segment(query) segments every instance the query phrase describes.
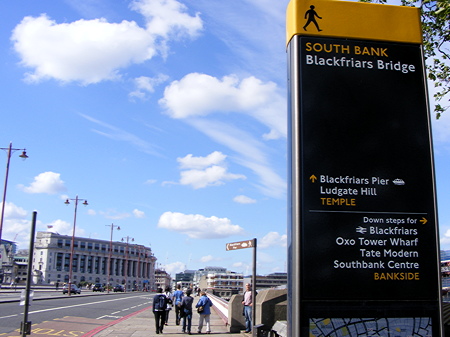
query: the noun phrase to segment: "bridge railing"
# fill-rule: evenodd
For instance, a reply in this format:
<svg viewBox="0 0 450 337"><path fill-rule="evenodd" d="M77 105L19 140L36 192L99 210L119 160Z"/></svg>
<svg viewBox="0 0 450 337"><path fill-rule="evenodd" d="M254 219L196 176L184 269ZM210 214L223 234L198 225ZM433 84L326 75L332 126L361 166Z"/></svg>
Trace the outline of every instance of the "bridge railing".
<svg viewBox="0 0 450 337"><path fill-rule="evenodd" d="M208 292L208 297L210 298L213 303L213 307L218 315L220 316L226 326L229 324L228 317L228 301L227 301L222 298L209 293Z"/></svg>

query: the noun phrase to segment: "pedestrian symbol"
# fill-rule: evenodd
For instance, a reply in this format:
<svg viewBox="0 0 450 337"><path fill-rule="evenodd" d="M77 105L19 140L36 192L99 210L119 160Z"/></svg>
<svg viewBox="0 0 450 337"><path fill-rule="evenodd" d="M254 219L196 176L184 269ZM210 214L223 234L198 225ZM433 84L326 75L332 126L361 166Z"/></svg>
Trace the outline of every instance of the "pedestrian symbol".
<svg viewBox="0 0 450 337"><path fill-rule="evenodd" d="M309 10L305 12L305 19L308 19L304 27L303 25L303 29L306 31L308 30L306 29L311 22L313 22L316 27L318 31L322 31L319 27L319 26L315 18L316 17L320 19L322 19L323 18L319 16L314 9L315 9L315 5L311 5Z"/></svg>

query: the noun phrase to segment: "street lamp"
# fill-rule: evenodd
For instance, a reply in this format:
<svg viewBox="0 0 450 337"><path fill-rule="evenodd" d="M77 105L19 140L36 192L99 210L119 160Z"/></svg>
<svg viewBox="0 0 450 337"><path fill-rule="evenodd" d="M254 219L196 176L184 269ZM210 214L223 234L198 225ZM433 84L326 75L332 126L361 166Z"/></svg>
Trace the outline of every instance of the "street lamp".
<svg viewBox="0 0 450 337"><path fill-rule="evenodd" d="M87 206L88 205L87 200L83 199L79 199L77 194L76 199L66 199L65 204L68 205L70 204L70 200L71 200L75 201L74 216L73 226L73 230L71 244L71 250L69 268L69 273L68 292L68 296L71 296L72 273L73 264L74 248L75 231L76 225L76 219L78 202L80 201L84 201L83 205Z"/></svg>
<svg viewBox="0 0 450 337"><path fill-rule="evenodd" d="M112 245L113 231L114 227L117 227L117 230L120 230L120 226L119 226L112 224L110 225L106 225L104 226L109 226L111 227L110 242L109 254L108 265L108 270L107 289L107 293L109 293L110 289L110 282L111 268L112 250Z"/></svg>
<svg viewBox="0 0 450 337"><path fill-rule="evenodd" d="M2 244L2 233L4 217L5 204L7 188L10 161L11 155L16 151L22 151L22 153L19 157L24 159L28 158L27 154L25 149L20 149L12 148L12 143L11 141L8 148L0 148L2 150L6 150L7 152L6 172L4 186L2 204L0 218L0 256L1 254L2 248L1 250ZM3 277L3 273L2 274L1 276ZM1 269L2 273L3 269Z"/></svg>
<svg viewBox="0 0 450 337"><path fill-rule="evenodd" d="M126 251L125 268L124 274L125 280L125 293L127 290L127 283L128 265L128 247L129 239L131 239L132 243L134 240L135 239L128 236L126 237ZM125 238L122 238L121 240L123 243Z"/></svg>

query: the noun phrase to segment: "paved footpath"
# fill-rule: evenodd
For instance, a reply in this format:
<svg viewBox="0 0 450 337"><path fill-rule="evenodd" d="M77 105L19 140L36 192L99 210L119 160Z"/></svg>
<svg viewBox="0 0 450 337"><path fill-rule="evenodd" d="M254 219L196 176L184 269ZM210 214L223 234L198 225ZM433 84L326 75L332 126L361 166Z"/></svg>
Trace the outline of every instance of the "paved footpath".
<svg viewBox="0 0 450 337"><path fill-rule="evenodd" d="M182 325L175 325L175 318L173 310L170 312L168 325L165 326L162 334L157 335L156 332L154 316L150 306L149 307L128 316L127 316L95 329L79 337L150 337L160 336L170 337L189 335L181 331ZM205 326L203 326L203 333L200 335L207 335L235 337L251 337L251 334L241 333L229 333L228 328L220 317L212 309L211 320L211 334L205 334ZM199 317L198 313L193 314L191 333L192 331L192 335L200 336L197 332Z"/></svg>
<svg viewBox="0 0 450 337"><path fill-rule="evenodd" d="M96 328L82 335L78 335L78 337L158 337L190 336L181 332L182 325L175 325L175 319L174 310L170 312L168 325L164 327L163 334L156 334L155 322L153 313L150 306L146 308L116 320L110 321L104 325ZM205 334L206 328L204 325L202 335L208 336L213 335L216 337L222 336L235 337L252 337L252 335L243 332L239 333L228 333L229 330L219 315L215 311L213 306L210 319L211 329L211 334ZM0 289L0 302L16 302L20 297L21 289L13 290L5 288ZM52 289L34 291L34 299L40 299L61 297L65 297L68 295L62 295L60 291L56 291ZM193 315L191 332L193 336L200 336L197 332L199 317L198 313L194 311ZM70 325L76 326L76 322L71 317L67 317L60 322L65 329ZM94 325L99 320L93 320L85 319L79 323ZM83 296L101 296L103 293L82 292ZM32 333L31 337L38 334ZM46 328L43 324L40 328Z"/></svg>

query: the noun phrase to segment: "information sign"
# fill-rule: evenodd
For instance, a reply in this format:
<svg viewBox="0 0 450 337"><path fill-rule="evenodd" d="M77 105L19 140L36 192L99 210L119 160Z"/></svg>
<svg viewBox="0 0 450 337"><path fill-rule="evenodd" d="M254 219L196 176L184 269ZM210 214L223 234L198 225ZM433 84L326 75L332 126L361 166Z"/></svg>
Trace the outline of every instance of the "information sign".
<svg viewBox="0 0 450 337"><path fill-rule="evenodd" d="M408 299L414 292L414 298L435 299L437 281L436 264L436 243L433 176L421 51L419 46L359 41L341 41L333 39L301 37L299 51L302 73L300 84L302 99L300 110L301 143L304 150L301 154L301 183L303 187L303 235L302 248L305 288L307 297L329 299L333 298L350 299L369 298L375 295L377 299ZM328 286L332 277L334 287Z"/></svg>
<svg viewBox="0 0 450 337"><path fill-rule="evenodd" d="M417 11L400 7L336 1L301 2L291 1L288 17L288 52L289 56L292 208L290 233L289 270L291 298L288 320L291 324L290 335L309 336L373 334L373 329L396 331L396 336L425 335L441 335L439 256L434 174L429 116L419 22L415 22ZM294 34L289 34L289 13L295 17Z"/></svg>
<svg viewBox="0 0 450 337"><path fill-rule="evenodd" d="M226 244L226 251L234 250L238 249L253 248L254 246L253 241L255 240L248 240L244 241L236 242Z"/></svg>

